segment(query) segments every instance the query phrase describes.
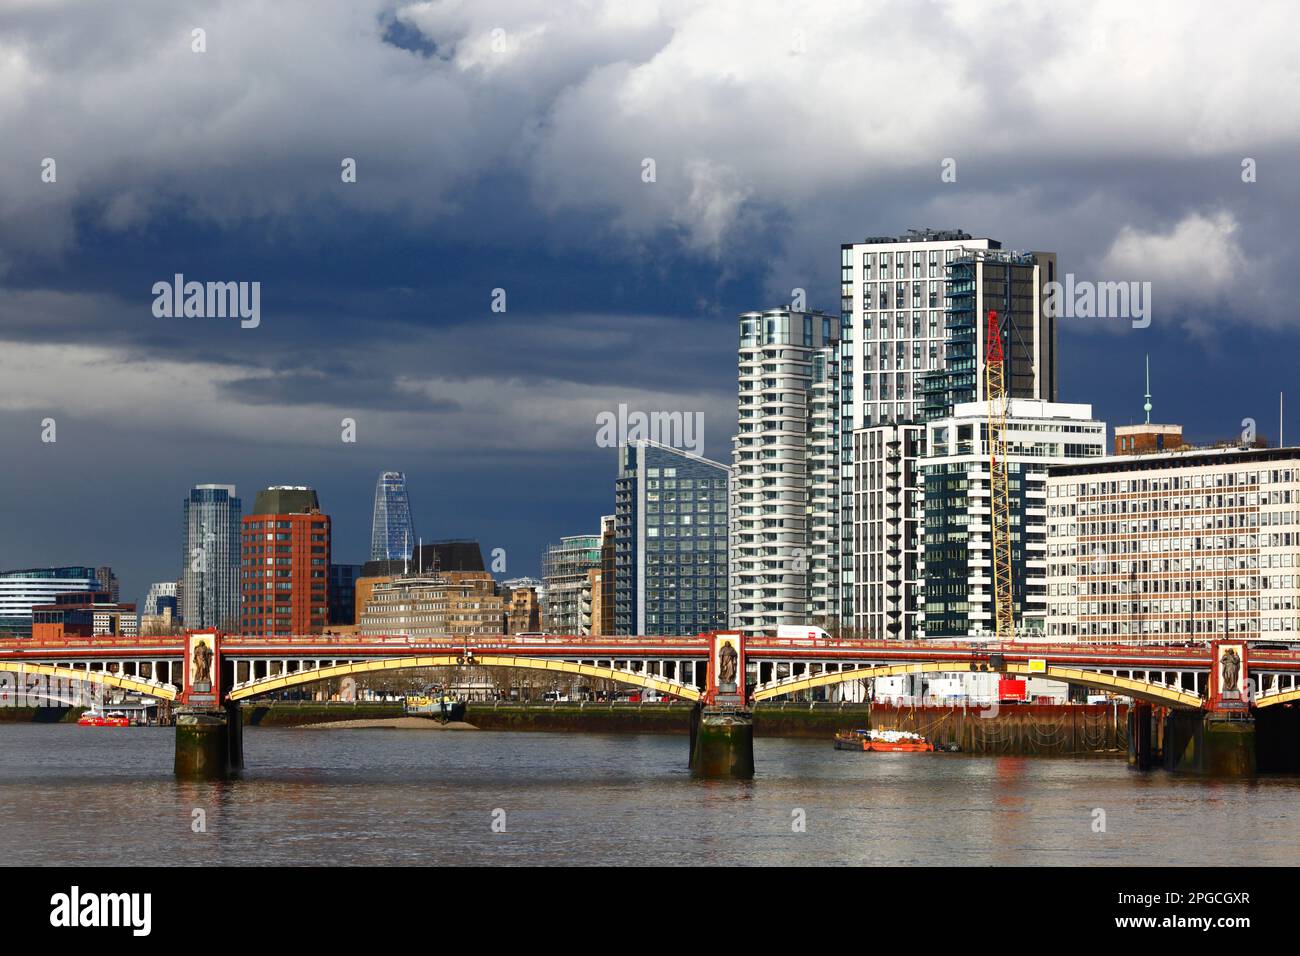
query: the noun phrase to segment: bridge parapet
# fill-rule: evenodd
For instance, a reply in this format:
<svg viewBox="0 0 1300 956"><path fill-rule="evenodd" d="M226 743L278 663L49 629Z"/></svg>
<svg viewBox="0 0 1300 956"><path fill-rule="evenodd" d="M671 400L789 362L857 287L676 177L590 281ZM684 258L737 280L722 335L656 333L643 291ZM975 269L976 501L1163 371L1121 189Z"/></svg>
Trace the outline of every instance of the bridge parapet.
<svg viewBox="0 0 1300 956"><path fill-rule="evenodd" d="M650 689L691 701L699 700L702 694L698 688L680 680L623 668L591 664L557 658L534 658L511 653L484 652L469 654L460 652L426 655L407 655L338 663L267 676L235 684L228 690L228 700L237 701L275 691L329 679L399 670L466 666L503 667L527 670L554 671L606 680Z"/></svg>

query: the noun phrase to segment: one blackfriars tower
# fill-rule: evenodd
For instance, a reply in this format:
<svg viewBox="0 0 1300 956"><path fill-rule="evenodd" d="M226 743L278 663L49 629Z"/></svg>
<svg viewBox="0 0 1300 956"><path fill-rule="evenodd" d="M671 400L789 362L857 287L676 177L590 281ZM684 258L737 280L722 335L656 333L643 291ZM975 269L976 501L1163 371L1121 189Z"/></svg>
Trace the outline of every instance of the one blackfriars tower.
<svg viewBox="0 0 1300 956"><path fill-rule="evenodd" d="M401 472L387 471L380 475L375 489L370 560L400 560L411 556L414 537L405 475Z"/></svg>

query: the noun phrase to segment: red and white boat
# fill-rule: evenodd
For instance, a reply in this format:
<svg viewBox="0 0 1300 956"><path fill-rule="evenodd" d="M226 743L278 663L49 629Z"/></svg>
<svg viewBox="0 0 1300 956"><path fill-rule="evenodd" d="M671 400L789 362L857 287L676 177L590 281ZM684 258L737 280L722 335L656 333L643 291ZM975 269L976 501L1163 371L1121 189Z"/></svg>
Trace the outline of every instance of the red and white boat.
<svg viewBox="0 0 1300 956"><path fill-rule="evenodd" d="M110 712L106 714L92 709L83 713L78 720L78 726L91 726L100 727L104 726L123 727L130 725L130 720L126 715L119 712Z"/></svg>

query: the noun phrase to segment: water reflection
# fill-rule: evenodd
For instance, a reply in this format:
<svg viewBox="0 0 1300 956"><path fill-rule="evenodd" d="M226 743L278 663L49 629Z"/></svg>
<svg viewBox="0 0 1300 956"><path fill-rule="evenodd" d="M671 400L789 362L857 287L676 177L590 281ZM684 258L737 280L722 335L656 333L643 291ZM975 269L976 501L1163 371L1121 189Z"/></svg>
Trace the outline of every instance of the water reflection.
<svg viewBox="0 0 1300 956"><path fill-rule="evenodd" d="M241 779L222 783L176 782L171 775L172 737L168 730L95 731L60 725L0 725L0 824L8 864L174 862L178 864L637 864L1193 864L1206 862L1205 847L1236 848L1208 862L1294 865L1300 828L1300 780L1213 781L1129 770L1123 760L839 752L827 742L762 738L756 742L757 778L747 782L700 781L688 775L685 737L494 733L250 730L245 738L247 770ZM1105 833L1093 829L1098 808L1105 810ZM194 832L195 810L201 810L207 832ZM504 820L505 832L493 832L494 810Z"/></svg>

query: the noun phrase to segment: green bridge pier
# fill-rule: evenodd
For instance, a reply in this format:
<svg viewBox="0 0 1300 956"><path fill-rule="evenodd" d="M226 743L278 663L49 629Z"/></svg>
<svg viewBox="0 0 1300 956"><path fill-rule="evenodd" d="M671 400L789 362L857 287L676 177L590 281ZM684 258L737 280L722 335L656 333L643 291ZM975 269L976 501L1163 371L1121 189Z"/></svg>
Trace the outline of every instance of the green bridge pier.
<svg viewBox="0 0 1300 956"><path fill-rule="evenodd" d="M1238 714L1222 715L1206 711L1167 709L1145 703L1136 703L1130 708L1127 731L1129 764L1139 769L1163 768L1169 771L1220 777L1249 777L1259 773L1293 773L1300 770L1300 708L1289 706L1260 708Z"/></svg>
<svg viewBox="0 0 1300 956"><path fill-rule="evenodd" d="M243 767L243 725L241 709L239 703L228 703L221 709L181 707L177 713L175 727L175 745L174 772L177 778L189 780L222 780L237 774Z"/></svg>
<svg viewBox="0 0 1300 956"><path fill-rule="evenodd" d="M1135 702L1121 728L1127 739L1128 762L1137 769L1153 769L1220 777L1249 777L1259 773L1294 773L1300 771L1300 706L1270 707L1227 717L1204 711L1171 709ZM243 768L243 713L238 702L220 708L181 707L176 715L174 772L178 779L219 780L236 776ZM689 711L689 765L692 775L703 778L750 779L755 775L753 711L746 708L697 704Z"/></svg>
<svg viewBox="0 0 1300 956"><path fill-rule="evenodd" d="M724 708L696 705L691 712L689 766L694 777L750 779L754 776L753 716L751 711L732 708Z"/></svg>

